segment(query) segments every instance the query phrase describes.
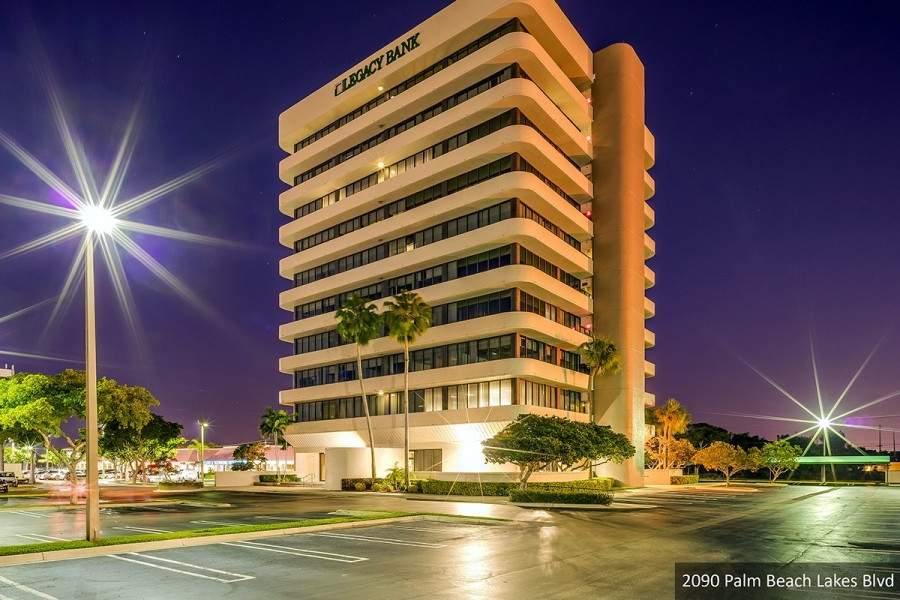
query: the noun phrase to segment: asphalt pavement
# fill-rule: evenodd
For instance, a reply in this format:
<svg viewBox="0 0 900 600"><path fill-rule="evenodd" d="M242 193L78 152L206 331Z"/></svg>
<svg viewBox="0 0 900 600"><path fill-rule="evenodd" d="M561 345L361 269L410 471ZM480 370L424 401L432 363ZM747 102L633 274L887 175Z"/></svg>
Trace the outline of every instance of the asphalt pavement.
<svg viewBox="0 0 900 600"><path fill-rule="evenodd" d="M676 561L841 562L878 563L887 572L900 572L900 489L795 486L785 488L676 490L661 492L619 493L617 502L654 507L638 511L531 510L495 504L411 501L396 496L328 493L272 494L205 492L177 499L230 504L229 508L178 504L104 510L103 533L187 529L203 526L325 516L338 510L398 510L496 516L511 520L492 525L431 521L359 526L338 531L295 535L20 566L0 568L0 598L18 600L204 598L227 596L244 599L311 598L491 598L523 600L533 598L674 598ZM80 512L66 509L46 511L39 517L0 510L0 543L12 543L19 536L75 538L80 534ZM893 598L896 594L859 595L837 591L802 598Z"/></svg>

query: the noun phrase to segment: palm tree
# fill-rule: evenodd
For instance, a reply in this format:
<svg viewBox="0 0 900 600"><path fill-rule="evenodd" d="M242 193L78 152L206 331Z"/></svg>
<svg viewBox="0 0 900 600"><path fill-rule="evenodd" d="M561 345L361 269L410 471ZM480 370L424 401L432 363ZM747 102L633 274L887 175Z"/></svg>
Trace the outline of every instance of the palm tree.
<svg viewBox="0 0 900 600"><path fill-rule="evenodd" d="M621 365L616 345L609 338L598 335L580 345L578 351L582 362L589 367L589 414L591 423L595 423L595 416L593 396L597 376L615 373L620 370Z"/></svg>
<svg viewBox="0 0 900 600"><path fill-rule="evenodd" d="M649 417L648 422L657 427L657 434L660 438L663 461L662 468L666 469L670 468L669 451L670 446L675 439L675 435L685 432L691 420L690 416L686 409L674 398L669 398L662 407L650 407L647 412Z"/></svg>
<svg viewBox="0 0 900 600"><path fill-rule="evenodd" d="M618 351L614 343L607 337L595 335L592 339L580 345L578 349L581 360L589 369L589 417L592 424L596 421L594 405L594 390L597 377L618 372L621 367ZM590 477L594 477L594 467L593 462L590 466Z"/></svg>
<svg viewBox="0 0 900 600"><path fill-rule="evenodd" d="M404 421L404 481L406 489L409 489L409 346L418 337L424 333L431 326L431 307L423 301L419 295L410 291L404 291L394 297L393 301L385 302L384 307L385 311L383 317L387 326L389 335L402 345L404 350L404 399L403 403Z"/></svg>
<svg viewBox="0 0 900 600"><path fill-rule="evenodd" d="M283 450L287 447L287 443L283 436L285 430L291 421L290 417L285 410L278 410L268 407L261 418L259 429L263 436L272 436L274 444ZM281 482L281 475L279 462L276 457L276 471L278 484Z"/></svg>
<svg viewBox="0 0 900 600"><path fill-rule="evenodd" d="M381 317L376 313L375 306L354 293L335 314L338 321L337 332L343 340L355 343L357 359L357 377L360 389L368 433L369 444L371 455L371 484L374 485L377 474L373 430L362 370L361 348L380 335Z"/></svg>

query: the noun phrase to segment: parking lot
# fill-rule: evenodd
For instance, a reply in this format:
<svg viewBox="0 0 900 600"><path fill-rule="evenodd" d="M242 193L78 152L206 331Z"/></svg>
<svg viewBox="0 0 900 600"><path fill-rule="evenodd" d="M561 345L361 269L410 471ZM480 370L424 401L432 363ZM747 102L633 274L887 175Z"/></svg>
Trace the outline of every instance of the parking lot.
<svg viewBox="0 0 900 600"><path fill-rule="evenodd" d="M378 525L360 524L347 529L261 538L243 541L0 568L0 598L18 600L131 598L152 599L231 597L236 598L487 598L672 598L676 561L726 561L876 563L886 572L900 572L900 489L795 487L784 488L675 490L655 493L624 492L617 495L617 503L642 510L602 511L567 510L547 511L478 503L414 501L388 495L203 493L205 500L228 501L228 508L181 505L120 509L104 514L104 532L172 530L236 523L261 522L328 514L342 510L396 510L494 515L510 519L493 525L426 520ZM4 544L9 539L11 522L42 535L80 536L78 514L64 509L39 518L0 512L0 530ZM815 598L898 598L900 594L850 595L838 590Z"/></svg>

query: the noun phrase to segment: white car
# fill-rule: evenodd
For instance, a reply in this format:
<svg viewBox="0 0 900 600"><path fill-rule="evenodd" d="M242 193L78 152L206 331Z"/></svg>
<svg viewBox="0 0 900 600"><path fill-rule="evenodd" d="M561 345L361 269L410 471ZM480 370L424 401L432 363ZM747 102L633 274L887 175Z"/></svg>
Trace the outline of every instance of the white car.
<svg viewBox="0 0 900 600"><path fill-rule="evenodd" d="M16 475L12 472L0 472L0 485L10 485L14 487L18 487L18 479Z"/></svg>

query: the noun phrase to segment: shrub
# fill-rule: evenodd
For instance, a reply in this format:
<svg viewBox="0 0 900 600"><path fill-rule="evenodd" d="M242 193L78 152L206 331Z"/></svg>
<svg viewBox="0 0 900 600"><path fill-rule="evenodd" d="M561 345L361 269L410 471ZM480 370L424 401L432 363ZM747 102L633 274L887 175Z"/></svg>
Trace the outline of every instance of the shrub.
<svg viewBox="0 0 900 600"><path fill-rule="evenodd" d="M186 481L182 482L166 481L162 481L157 484L160 489L174 489L185 488L183 489L201 488L203 487L202 483L198 481Z"/></svg>
<svg viewBox="0 0 900 600"><path fill-rule="evenodd" d="M510 490L519 486L517 482L486 482L421 480L418 484L417 488L420 493L439 495L488 496L507 496Z"/></svg>
<svg viewBox="0 0 900 600"><path fill-rule="evenodd" d="M612 489L615 480L611 478L601 477L565 482L542 482L529 484L528 489L534 489L556 491L608 491Z"/></svg>
<svg viewBox="0 0 900 600"><path fill-rule="evenodd" d="M366 491L366 484L362 482L356 482L353 487L357 492L361 492Z"/></svg>
<svg viewBox="0 0 900 600"><path fill-rule="evenodd" d="M278 483L278 476L273 474L261 474L259 477L259 483ZM295 483L299 481L297 474L281 474L281 481L289 483Z"/></svg>
<svg viewBox="0 0 900 600"><path fill-rule="evenodd" d="M674 475L670 477L670 483L673 485L691 485L699 483L699 475Z"/></svg>
<svg viewBox="0 0 900 600"><path fill-rule="evenodd" d="M510 491L509 497L511 502L531 503L589 504L597 504L608 505L612 502L613 496L610 492L596 491L576 491L539 489L530 487L524 490L517 488Z"/></svg>
<svg viewBox="0 0 900 600"><path fill-rule="evenodd" d="M371 490L370 478L347 478L341 480L341 489L345 491L363 491L356 488L357 483L362 483L364 487L364 490ZM380 478L376 478L375 483L383 482L384 480Z"/></svg>
<svg viewBox="0 0 900 600"><path fill-rule="evenodd" d="M236 461L231 463L231 471L248 471L253 469L255 467L251 463Z"/></svg>

